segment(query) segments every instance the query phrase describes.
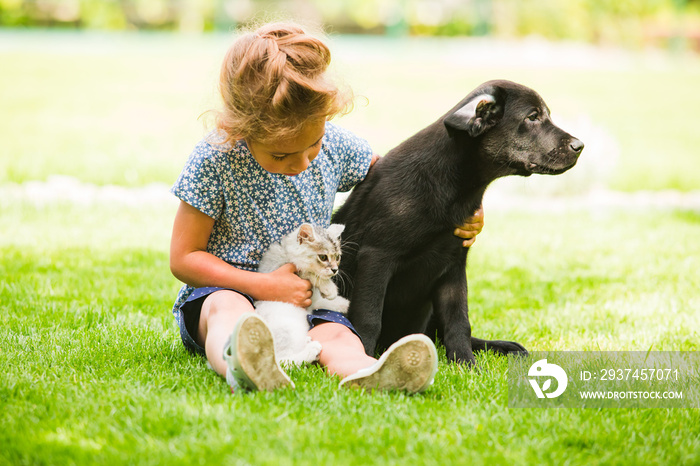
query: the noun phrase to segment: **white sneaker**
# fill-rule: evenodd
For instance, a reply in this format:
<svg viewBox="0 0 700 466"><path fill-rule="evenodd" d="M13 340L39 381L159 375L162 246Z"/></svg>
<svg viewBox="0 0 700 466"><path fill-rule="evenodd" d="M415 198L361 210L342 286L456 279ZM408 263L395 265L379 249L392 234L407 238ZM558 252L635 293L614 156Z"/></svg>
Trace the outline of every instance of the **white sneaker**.
<svg viewBox="0 0 700 466"><path fill-rule="evenodd" d="M401 390L411 393L423 392L433 383L438 365L437 351L432 341L426 336L422 334L414 334L402 338L389 347L375 364L344 378L340 383L340 387L344 386L352 388L374 389L383 391L394 390Z"/></svg>
<svg viewBox="0 0 700 466"><path fill-rule="evenodd" d="M294 388L294 384L278 364L275 357L273 336L266 324L259 316L253 313L246 313L239 319L229 340L225 346L223 356L228 365L227 376L226 378L233 391L237 386L249 390L270 391L287 386Z"/></svg>

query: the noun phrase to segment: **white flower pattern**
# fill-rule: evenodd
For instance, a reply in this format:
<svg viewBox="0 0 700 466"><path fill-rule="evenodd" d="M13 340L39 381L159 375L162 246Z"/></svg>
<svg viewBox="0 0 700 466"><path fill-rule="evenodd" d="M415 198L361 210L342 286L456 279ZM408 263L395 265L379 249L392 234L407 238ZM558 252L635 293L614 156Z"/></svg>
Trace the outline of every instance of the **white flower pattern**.
<svg viewBox="0 0 700 466"><path fill-rule="evenodd" d="M367 141L331 123L327 123L320 152L305 171L294 177L269 173L258 164L243 141L239 141L228 149L210 142L216 137L214 132L196 146L171 191L175 196L216 220L206 250L234 266L246 270L256 270L263 253L268 247L302 223L307 222L324 226L329 226L336 193L348 191L365 177L370 165L372 151ZM173 310L177 312L195 288L184 284L178 295Z"/></svg>

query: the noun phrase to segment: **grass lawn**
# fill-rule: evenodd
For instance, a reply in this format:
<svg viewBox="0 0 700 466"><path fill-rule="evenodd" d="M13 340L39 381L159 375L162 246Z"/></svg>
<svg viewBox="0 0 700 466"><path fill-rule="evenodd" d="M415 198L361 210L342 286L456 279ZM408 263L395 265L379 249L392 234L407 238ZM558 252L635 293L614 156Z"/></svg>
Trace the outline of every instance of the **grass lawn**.
<svg viewBox="0 0 700 466"><path fill-rule="evenodd" d="M436 384L420 396L338 390L338 381L316 366L292 370L297 390L231 396L224 381L184 350L169 310L180 284L168 273L168 246L175 204L145 200L139 205L108 201L37 204L0 197L0 464L357 464L700 464L700 409L507 409L507 360L490 355L479 355L479 372L446 363L443 348ZM598 55L571 44L561 46L427 39L405 41L334 37L336 66L356 92L369 100L340 122L367 138L382 153L447 110L480 82L494 78L511 79L535 87L587 148L572 176L583 173L584 191L601 179L607 188L632 191L648 189L697 190L700 186L700 132L696 131L700 59L605 51ZM637 350L700 351L700 213L667 209L542 211L490 209L487 202L486 227L469 257L471 319L476 337L515 339L531 350ZM204 129L197 116L215 105L215 79L228 39L222 36L125 35L0 31L0 195L16 184L63 174L86 183L132 186L173 182Z"/></svg>
<svg viewBox="0 0 700 466"><path fill-rule="evenodd" d="M697 464L700 460L700 409L507 409L507 360L486 354L478 359L484 371L471 371L446 363L443 350L436 384L423 395L369 394L336 388L338 381L315 366L291 371L297 390L230 396L224 383L198 358L185 353L169 311L179 283L169 275L167 251L174 204L147 205L137 208L99 203L85 206L53 204L46 207L17 203L0 205L0 405L0 464L340 464ZM491 338L513 338L533 350L700 350L700 217L697 213L663 212L580 211L563 214L540 212L509 212L493 209L487 212L487 226L470 255L470 301L475 335Z"/></svg>

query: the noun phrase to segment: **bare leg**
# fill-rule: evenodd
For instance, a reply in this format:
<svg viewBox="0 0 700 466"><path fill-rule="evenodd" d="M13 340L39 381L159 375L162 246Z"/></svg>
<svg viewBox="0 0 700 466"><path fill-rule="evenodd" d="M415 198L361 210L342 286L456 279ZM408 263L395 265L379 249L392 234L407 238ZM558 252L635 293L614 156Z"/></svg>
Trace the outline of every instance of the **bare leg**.
<svg viewBox="0 0 700 466"><path fill-rule="evenodd" d="M350 329L338 323L330 322L316 326L308 332L312 339L321 343L322 349L319 358L319 362L326 367L330 374L337 374L342 378L355 373L359 370L370 366L376 363L376 359L366 355L362 341Z"/></svg>
<svg viewBox="0 0 700 466"><path fill-rule="evenodd" d="M226 374L227 364L223 357L223 350L241 315L248 312L254 312L254 308L246 298L235 292L228 290L220 290L207 297L202 305L197 337L197 343L204 347L208 361L217 373L224 378Z"/></svg>
<svg viewBox="0 0 700 466"><path fill-rule="evenodd" d="M382 356L379 361L365 354L362 342L349 328L337 323L325 323L315 327L309 331L309 336L322 344L319 362L326 367L330 374L337 374L342 378L340 387L386 390L401 390L411 393L423 392L432 384L438 366L437 353L433 344L427 336L420 334L407 336L394 343Z"/></svg>

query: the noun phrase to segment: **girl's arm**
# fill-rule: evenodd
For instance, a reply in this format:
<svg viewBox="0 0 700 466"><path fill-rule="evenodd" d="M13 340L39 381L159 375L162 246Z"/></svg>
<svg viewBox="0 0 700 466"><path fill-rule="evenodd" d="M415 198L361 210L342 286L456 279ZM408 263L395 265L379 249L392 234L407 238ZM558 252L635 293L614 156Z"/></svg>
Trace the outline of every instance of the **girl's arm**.
<svg viewBox="0 0 700 466"><path fill-rule="evenodd" d="M170 267L174 276L185 283L195 287L210 286L232 288L247 294L257 300L284 301L303 307L311 306L311 283L294 274L296 268L291 264L287 264L270 273L266 274L238 269L206 251L208 242L214 225L214 219L181 200L174 222L170 251Z"/></svg>

